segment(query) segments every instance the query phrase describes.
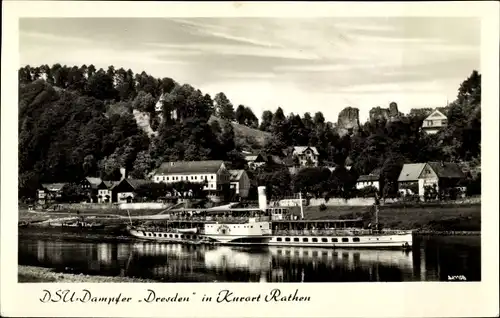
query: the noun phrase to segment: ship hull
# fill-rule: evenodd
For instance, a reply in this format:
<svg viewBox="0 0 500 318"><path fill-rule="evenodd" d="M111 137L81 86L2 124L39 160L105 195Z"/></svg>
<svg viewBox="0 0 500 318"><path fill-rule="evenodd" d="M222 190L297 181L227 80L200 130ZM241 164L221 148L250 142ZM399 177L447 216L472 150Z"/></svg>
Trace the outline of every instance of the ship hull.
<svg viewBox="0 0 500 318"><path fill-rule="evenodd" d="M273 235L269 242L269 245L274 246L292 246L315 247L348 248L411 248L413 244L411 231L406 233L398 234L361 235L363 236L346 235L342 236L293 236Z"/></svg>
<svg viewBox="0 0 500 318"><path fill-rule="evenodd" d="M280 246L314 247L331 248L372 248L376 249L407 248L412 248L412 233L394 234L367 235L359 236L348 235L340 236L294 236L272 235L259 236L257 235L216 235L188 234L184 233L141 230L130 229L128 233L137 238L159 242L172 243L210 243L224 245L257 245Z"/></svg>

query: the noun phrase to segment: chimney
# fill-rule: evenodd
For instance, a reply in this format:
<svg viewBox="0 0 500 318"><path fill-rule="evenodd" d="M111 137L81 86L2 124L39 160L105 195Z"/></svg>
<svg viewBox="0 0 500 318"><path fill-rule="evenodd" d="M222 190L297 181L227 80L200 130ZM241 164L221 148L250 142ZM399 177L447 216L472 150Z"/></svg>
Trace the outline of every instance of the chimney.
<svg viewBox="0 0 500 318"><path fill-rule="evenodd" d="M120 181L121 181L127 178L127 173L126 168L122 167L120 169L121 178Z"/></svg>
<svg viewBox="0 0 500 318"><path fill-rule="evenodd" d="M259 208L261 211L265 211L267 207L266 188L265 186L259 186L258 189L258 196Z"/></svg>

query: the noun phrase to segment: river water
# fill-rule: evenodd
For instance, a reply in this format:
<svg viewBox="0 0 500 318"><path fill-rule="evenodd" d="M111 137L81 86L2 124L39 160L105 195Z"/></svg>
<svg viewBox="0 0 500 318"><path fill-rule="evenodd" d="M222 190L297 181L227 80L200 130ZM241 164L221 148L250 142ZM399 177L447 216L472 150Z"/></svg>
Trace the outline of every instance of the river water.
<svg viewBox="0 0 500 318"><path fill-rule="evenodd" d="M448 281L450 277L475 281L481 281L481 248L480 236L445 236L415 237L413 250L406 252L399 250L372 250L278 247L254 248L215 246L198 246L134 241L123 243L82 242L77 240L53 239L44 239L20 236L19 241L19 264L54 268L58 271L94 275L139 277L166 282L343 282Z"/></svg>

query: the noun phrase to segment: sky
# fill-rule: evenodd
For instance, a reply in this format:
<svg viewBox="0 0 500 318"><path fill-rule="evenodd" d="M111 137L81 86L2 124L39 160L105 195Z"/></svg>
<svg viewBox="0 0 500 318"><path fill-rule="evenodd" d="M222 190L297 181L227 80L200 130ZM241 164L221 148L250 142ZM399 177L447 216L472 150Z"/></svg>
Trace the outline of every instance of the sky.
<svg viewBox="0 0 500 318"><path fill-rule="evenodd" d="M182 84L187 83L214 97L218 92L224 92L236 108L240 104L250 107L259 118L264 110L275 110L281 106L285 114L322 111L328 121L336 122L338 113L347 106L359 108L361 122L366 121L370 108L378 106L387 108L392 101L397 102L399 110L406 113L412 108L444 106L455 99L459 85L475 69L480 71L480 20L472 18L417 18L413 17L361 18L332 17L328 18L184 18L24 18L20 20L20 66L61 63L69 66L89 64L106 69L108 65L130 69L136 73L144 71L158 78L170 77Z"/></svg>

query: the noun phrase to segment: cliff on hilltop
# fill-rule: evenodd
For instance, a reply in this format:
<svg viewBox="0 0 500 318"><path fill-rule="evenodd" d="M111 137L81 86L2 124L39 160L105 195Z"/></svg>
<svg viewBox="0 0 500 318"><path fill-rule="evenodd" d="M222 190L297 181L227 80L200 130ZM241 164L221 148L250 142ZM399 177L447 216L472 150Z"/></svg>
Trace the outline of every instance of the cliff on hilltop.
<svg viewBox="0 0 500 318"><path fill-rule="evenodd" d="M336 128L337 132L339 136L343 136L349 134L355 133L359 130L360 126L359 115L359 109L351 107L346 107L339 113Z"/></svg>

